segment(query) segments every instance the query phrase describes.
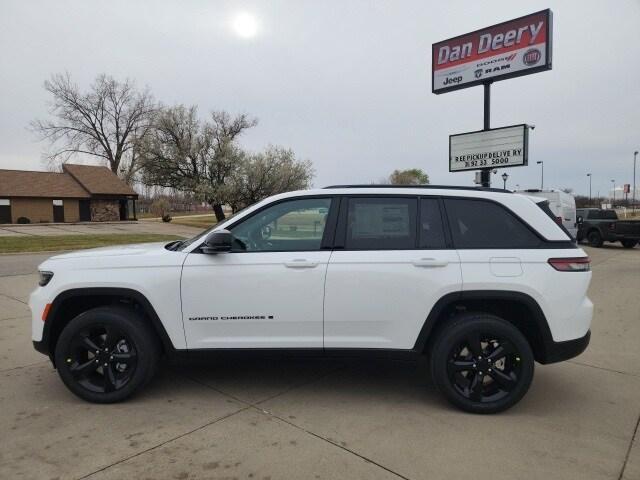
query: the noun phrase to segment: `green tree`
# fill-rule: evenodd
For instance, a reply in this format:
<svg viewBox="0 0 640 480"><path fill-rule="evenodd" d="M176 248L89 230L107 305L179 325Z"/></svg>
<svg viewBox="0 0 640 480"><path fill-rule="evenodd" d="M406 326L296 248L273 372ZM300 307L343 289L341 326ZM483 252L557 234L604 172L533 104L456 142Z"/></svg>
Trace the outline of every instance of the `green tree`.
<svg viewBox="0 0 640 480"><path fill-rule="evenodd" d="M394 170L388 179L389 183L393 185L418 185L429 184L429 177L422 169L412 168L414 169L398 170Z"/></svg>

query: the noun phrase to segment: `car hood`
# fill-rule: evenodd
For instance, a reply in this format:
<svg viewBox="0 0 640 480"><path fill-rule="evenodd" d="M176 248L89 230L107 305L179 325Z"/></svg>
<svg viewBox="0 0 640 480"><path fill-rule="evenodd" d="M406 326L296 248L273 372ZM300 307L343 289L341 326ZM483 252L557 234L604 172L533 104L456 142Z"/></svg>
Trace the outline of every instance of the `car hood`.
<svg viewBox="0 0 640 480"><path fill-rule="evenodd" d="M166 251L164 247L170 242L161 242L121 245L109 247L101 247L75 251L53 256L48 259L53 261L80 258L110 257L115 256L121 256L144 255L158 253Z"/></svg>

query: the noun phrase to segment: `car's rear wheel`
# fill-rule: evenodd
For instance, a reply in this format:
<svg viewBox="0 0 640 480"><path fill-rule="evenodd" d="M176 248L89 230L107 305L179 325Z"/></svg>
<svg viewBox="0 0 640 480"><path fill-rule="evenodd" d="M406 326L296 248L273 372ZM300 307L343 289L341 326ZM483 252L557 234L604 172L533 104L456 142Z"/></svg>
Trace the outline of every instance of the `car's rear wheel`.
<svg viewBox="0 0 640 480"><path fill-rule="evenodd" d="M60 377L68 388L79 397L90 402L103 403L112 403L124 400L144 386L155 374L159 358L160 346L155 333L140 315L134 310L119 306L105 306L86 311L74 318L63 330L56 344L55 356L56 364Z"/></svg>
<svg viewBox="0 0 640 480"><path fill-rule="evenodd" d="M601 235L599 231L595 230L589 233L587 237L589 244L593 247L598 247L596 248L602 247L603 243L603 240Z"/></svg>
<svg viewBox="0 0 640 480"><path fill-rule="evenodd" d="M622 240L621 242L624 248L634 248L638 243L638 241L637 240L625 239L626 240Z"/></svg>
<svg viewBox="0 0 640 480"><path fill-rule="evenodd" d="M476 413L496 413L507 409L515 404L525 395L532 381L534 369L534 358L530 345L520 331L510 323L496 316L485 314L464 314L457 317L438 334L433 346L431 356L431 373L437 387L451 403L466 411Z"/></svg>

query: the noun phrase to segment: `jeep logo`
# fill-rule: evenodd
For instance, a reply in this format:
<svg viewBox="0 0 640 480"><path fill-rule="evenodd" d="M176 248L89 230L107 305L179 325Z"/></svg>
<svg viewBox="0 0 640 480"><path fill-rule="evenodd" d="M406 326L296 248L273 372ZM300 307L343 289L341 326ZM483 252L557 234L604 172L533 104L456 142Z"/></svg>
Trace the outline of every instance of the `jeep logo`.
<svg viewBox="0 0 640 480"><path fill-rule="evenodd" d="M443 83L443 85L457 84L461 82L463 78L462 76L459 76L455 77L447 77Z"/></svg>

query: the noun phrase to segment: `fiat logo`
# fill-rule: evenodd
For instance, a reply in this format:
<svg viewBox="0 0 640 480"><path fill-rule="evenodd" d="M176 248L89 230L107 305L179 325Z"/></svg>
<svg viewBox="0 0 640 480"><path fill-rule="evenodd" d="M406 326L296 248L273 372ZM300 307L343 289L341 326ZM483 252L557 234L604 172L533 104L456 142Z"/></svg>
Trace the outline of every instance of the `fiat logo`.
<svg viewBox="0 0 640 480"><path fill-rule="evenodd" d="M540 60L542 56L541 52L537 49L531 49L527 51L526 51L524 55L523 56L523 63L527 66L532 66L538 63Z"/></svg>

